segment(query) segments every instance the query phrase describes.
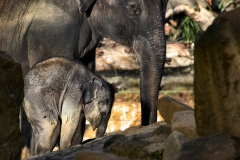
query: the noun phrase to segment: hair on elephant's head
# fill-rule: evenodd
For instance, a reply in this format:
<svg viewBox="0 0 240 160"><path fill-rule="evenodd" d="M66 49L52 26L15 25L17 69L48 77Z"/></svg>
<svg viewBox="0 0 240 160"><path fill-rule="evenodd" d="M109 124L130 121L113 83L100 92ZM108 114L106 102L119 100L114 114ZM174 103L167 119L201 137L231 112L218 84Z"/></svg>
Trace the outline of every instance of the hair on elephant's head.
<svg viewBox="0 0 240 160"><path fill-rule="evenodd" d="M104 118L110 112L114 98L114 93L115 93L111 88L110 84L108 84L104 82L94 78L93 79L88 81L84 83L82 89L83 93L82 96L83 104L83 108L82 110L87 120L89 121L92 126L93 130L94 130L99 126L101 122Z"/></svg>

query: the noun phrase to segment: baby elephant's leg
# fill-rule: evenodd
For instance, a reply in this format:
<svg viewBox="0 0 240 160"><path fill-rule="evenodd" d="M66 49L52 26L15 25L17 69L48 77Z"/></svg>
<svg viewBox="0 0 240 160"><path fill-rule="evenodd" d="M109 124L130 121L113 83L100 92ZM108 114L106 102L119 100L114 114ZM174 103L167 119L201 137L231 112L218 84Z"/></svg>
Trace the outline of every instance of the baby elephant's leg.
<svg viewBox="0 0 240 160"><path fill-rule="evenodd" d="M56 118L50 117L49 113L46 112L47 108L43 107L45 103L37 101L31 103L25 99L23 105L23 106L25 110L29 121L31 125L32 129L31 149L31 156L37 155L41 155L52 151L57 139L57 133L53 133L57 131L57 129L58 119Z"/></svg>
<svg viewBox="0 0 240 160"><path fill-rule="evenodd" d="M81 106L79 104L79 98L78 98L74 95L68 95L65 99L63 103L62 112L61 118L62 118L61 134L60 139L60 149L64 149L69 147L73 145L73 143L74 135L77 129L79 122L80 114L81 110ZM68 93L71 94L75 94L73 93ZM79 97L79 94L78 95Z"/></svg>
<svg viewBox="0 0 240 160"><path fill-rule="evenodd" d="M74 136L72 140L72 145L74 145L81 144L83 139L85 129L86 123L85 125L86 121L86 120L83 113L81 111L80 115L79 122L76 130L74 134Z"/></svg>

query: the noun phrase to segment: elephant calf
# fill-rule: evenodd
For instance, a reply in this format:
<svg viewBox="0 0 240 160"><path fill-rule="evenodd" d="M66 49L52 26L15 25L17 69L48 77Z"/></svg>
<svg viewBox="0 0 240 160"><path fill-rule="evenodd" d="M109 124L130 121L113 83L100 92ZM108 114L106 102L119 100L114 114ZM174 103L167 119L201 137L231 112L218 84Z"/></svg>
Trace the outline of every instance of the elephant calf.
<svg viewBox="0 0 240 160"><path fill-rule="evenodd" d="M108 120L110 116L112 104L114 100L114 94L115 92L111 86L105 81L94 74L80 63L63 58L52 58L37 64L24 76L24 91L25 95L23 103L23 107L25 111L32 128L32 135L30 149L31 156L43 154L52 151L52 150L58 141L60 149L63 149L79 143L80 133L78 133L79 127L81 127L80 118L83 114L90 123L94 130L99 127L103 127L100 130L105 132Z"/></svg>

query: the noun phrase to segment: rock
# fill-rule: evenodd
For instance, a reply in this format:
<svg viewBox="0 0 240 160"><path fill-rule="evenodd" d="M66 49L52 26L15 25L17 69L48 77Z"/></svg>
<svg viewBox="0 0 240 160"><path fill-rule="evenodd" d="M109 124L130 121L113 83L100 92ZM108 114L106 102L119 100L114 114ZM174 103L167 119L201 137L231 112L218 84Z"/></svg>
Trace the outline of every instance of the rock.
<svg viewBox="0 0 240 160"><path fill-rule="evenodd" d="M95 152L89 151L81 151L77 153L73 160L129 160L129 159L116 156L116 155L108 153Z"/></svg>
<svg viewBox="0 0 240 160"><path fill-rule="evenodd" d="M1 84L0 91L0 124L1 122L0 129L0 159L5 160L5 159L10 160L20 159L21 149L21 144L19 124L19 114L20 108L23 98L23 78L20 64L14 63L14 62L0 57L0 76L1 74L0 83Z"/></svg>
<svg viewBox="0 0 240 160"><path fill-rule="evenodd" d="M161 133L163 132L157 132L160 130L164 131L165 126L160 129L158 128L153 131L153 134L145 135L141 134L137 134L130 136L126 137L126 136L113 137L104 143L104 151L106 152L113 153L119 156L134 159L146 159L157 160L162 159L163 150L164 148L164 144L163 140L167 139L168 135L164 134Z"/></svg>
<svg viewBox="0 0 240 160"><path fill-rule="evenodd" d="M178 111L180 112L175 112L173 116L171 128L172 128L172 131L177 131L181 133L187 137L189 139L194 139L198 137L198 135L196 131L196 126L194 114L194 111Z"/></svg>
<svg viewBox="0 0 240 160"><path fill-rule="evenodd" d="M182 13L186 15L192 19L199 24L200 28L204 31L206 30L209 25L211 25L211 24L216 17L216 14L212 11L210 6L209 5L206 1L207 0L169 0L165 16L166 18L170 18L172 15L176 14L180 14Z"/></svg>
<svg viewBox="0 0 240 160"><path fill-rule="evenodd" d="M165 135L169 136L172 132L171 128L166 124L164 125L165 124L161 125L152 132L152 136L157 135L165 134Z"/></svg>
<svg viewBox="0 0 240 160"><path fill-rule="evenodd" d="M228 135L224 134L216 134L208 137L200 138L199 138L193 141L189 141L183 144L182 148L179 155L178 160L236 160L237 158L236 147L235 149L236 144L234 140Z"/></svg>
<svg viewBox="0 0 240 160"><path fill-rule="evenodd" d="M198 23L203 32L204 31L212 24L212 23L216 17L216 14L210 10L199 5L199 11L197 11L193 8L189 6L185 5L180 5L174 8L174 12L180 14L178 13L183 13L190 17L193 20Z"/></svg>
<svg viewBox="0 0 240 160"><path fill-rule="evenodd" d="M136 61L135 55L134 55L132 50L130 49L132 48L127 47L113 41L108 38L104 38L101 42L100 46L97 48L96 53L96 71L103 70L137 70L139 69L139 65Z"/></svg>
<svg viewBox="0 0 240 160"><path fill-rule="evenodd" d="M188 57L174 57L172 60L173 63L177 66L189 66L193 64L193 59L191 59Z"/></svg>
<svg viewBox="0 0 240 160"><path fill-rule="evenodd" d="M166 56L167 62L165 65L165 67L171 66L172 67L189 66L193 64L194 62L194 60L192 48L186 46L186 44L178 42L172 42L168 41L167 44L166 52L167 52Z"/></svg>
<svg viewBox="0 0 240 160"><path fill-rule="evenodd" d="M240 100L240 76L239 78L240 70L240 21L238 21L240 13L240 7L232 11L223 13L222 13L217 17L213 23L200 38L196 41L194 54L196 60L194 64L195 71L194 80L195 108L195 112L197 131L200 135L205 136L211 135L215 133L222 132L227 133L233 136L240 137L240 106L239 108Z"/></svg>
<svg viewBox="0 0 240 160"><path fill-rule="evenodd" d="M166 13L165 17L168 18L174 13L173 9L178 6L180 5L184 5L189 6L195 10L199 10L198 4L197 4L196 0L169 0L167 6L166 11Z"/></svg>
<svg viewBox="0 0 240 160"><path fill-rule="evenodd" d="M139 137L135 136L131 137L122 137L118 139L115 137L114 137L108 141L107 141L104 143L108 145L105 146L105 152L113 153L119 156L124 157L135 159L161 159L163 150L163 144L161 148L161 144L157 147L156 148L157 142L157 140L155 143L151 144L150 142L146 141ZM148 146L150 146L150 149L148 149ZM153 147L149 145L154 145Z"/></svg>
<svg viewBox="0 0 240 160"><path fill-rule="evenodd" d="M157 108L160 114L163 118L165 122L169 125L171 125L171 123L173 116L174 113L179 111L188 110L193 110L192 108L181 102L175 99L168 96L164 96L166 97L163 97L156 102Z"/></svg>
<svg viewBox="0 0 240 160"><path fill-rule="evenodd" d="M139 65L135 55L132 50L131 48L124 46L113 41L108 38L104 38L100 43L101 43L97 49L96 52L96 71L99 72L114 71L110 74L114 74L117 76L121 74L121 72L126 71L137 71L137 73L139 69ZM173 59L172 62L166 61L165 66L166 67L177 67L188 66L193 64L192 48L184 43L168 41L166 45L166 58L169 59L169 58ZM183 58L183 60L180 59Z"/></svg>
<svg viewBox="0 0 240 160"><path fill-rule="evenodd" d="M160 129L158 128L163 125L166 126L166 123L158 122L148 126L144 126L132 127L124 131L114 132L107 135L103 137L89 142L82 145L77 145L64 150L60 150L49 153L42 156L37 156L30 159L33 160L42 160L46 159L57 160L66 160L73 159L77 152L85 150L99 152L106 152L114 154L121 157L131 158L138 159L149 159L153 160L156 159L158 160L162 158L163 151L166 139L167 139L168 135L159 133L159 132L155 131Z"/></svg>
<svg viewBox="0 0 240 160"><path fill-rule="evenodd" d="M187 139L184 135L177 131L175 131L171 133L168 138L166 142L163 155L163 159L161 160L177 160L178 157L183 143L187 141Z"/></svg>

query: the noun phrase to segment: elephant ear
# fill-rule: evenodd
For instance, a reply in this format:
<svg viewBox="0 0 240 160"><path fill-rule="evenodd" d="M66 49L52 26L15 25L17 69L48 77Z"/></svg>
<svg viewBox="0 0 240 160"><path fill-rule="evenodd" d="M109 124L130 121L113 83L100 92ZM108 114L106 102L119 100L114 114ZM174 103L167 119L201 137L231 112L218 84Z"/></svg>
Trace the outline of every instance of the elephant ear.
<svg viewBox="0 0 240 160"><path fill-rule="evenodd" d="M103 87L103 83L100 81L94 78L90 80L86 82L85 82L81 88L83 92L82 96L83 100L84 105L85 104L89 103L93 101L93 99L97 98L98 94L99 94L98 92L101 87Z"/></svg>
<svg viewBox="0 0 240 160"><path fill-rule="evenodd" d="M87 11L87 10L93 2L97 1L95 0L79 0L80 4L79 5L79 9L80 13L83 13Z"/></svg>
<svg viewBox="0 0 240 160"><path fill-rule="evenodd" d="M86 82L81 86L82 94L83 104L86 104L92 102L94 97L94 94L92 90L92 86L94 79L93 79L91 80L90 80Z"/></svg>
<svg viewBox="0 0 240 160"><path fill-rule="evenodd" d="M104 86L102 82L103 81L100 81L96 79L94 79L92 88L94 96L94 98L98 98L98 97L100 93L99 93L103 86Z"/></svg>

